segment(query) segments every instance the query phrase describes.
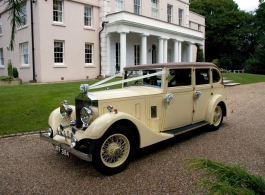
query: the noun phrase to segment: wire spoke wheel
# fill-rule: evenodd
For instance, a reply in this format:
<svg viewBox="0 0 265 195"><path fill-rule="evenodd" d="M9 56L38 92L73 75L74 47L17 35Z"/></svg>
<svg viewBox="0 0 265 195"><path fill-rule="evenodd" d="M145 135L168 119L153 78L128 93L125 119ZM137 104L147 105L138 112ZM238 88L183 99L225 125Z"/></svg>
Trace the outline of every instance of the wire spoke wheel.
<svg viewBox="0 0 265 195"><path fill-rule="evenodd" d="M128 157L130 152L130 143L126 136L122 134L113 134L106 139L102 145L100 153L101 159L104 164L109 167L113 167L111 168L117 167L124 163Z"/></svg>
<svg viewBox="0 0 265 195"><path fill-rule="evenodd" d="M219 126L222 120L222 110L220 106L217 106L215 109L213 119L213 125L215 126Z"/></svg>

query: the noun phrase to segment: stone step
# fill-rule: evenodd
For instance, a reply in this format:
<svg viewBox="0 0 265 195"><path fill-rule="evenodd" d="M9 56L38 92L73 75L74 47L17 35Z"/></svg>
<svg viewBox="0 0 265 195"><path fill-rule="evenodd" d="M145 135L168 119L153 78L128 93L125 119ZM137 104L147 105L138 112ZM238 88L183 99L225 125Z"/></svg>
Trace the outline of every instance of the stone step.
<svg viewBox="0 0 265 195"><path fill-rule="evenodd" d="M228 86L236 86L241 84L239 83L226 83L223 85Z"/></svg>
<svg viewBox="0 0 265 195"><path fill-rule="evenodd" d="M223 80L224 84L233 83L233 80Z"/></svg>

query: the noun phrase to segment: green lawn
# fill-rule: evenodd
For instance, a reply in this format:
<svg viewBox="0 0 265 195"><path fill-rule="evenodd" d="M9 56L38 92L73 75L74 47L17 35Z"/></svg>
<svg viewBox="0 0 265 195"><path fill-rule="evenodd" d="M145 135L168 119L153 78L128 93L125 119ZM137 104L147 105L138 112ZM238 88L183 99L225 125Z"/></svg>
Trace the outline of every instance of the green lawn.
<svg viewBox="0 0 265 195"><path fill-rule="evenodd" d="M79 91L80 84L87 83L91 85L94 83L98 82L98 80L89 80L91 81L74 82L64 83L42 84L23 85L17 86L4 86L0 87L0 100L1 104L0 109L0 135L25 132L42 130L46 130L48 126L47 122L50 113L56 108L60 106L62 101L66 99L70 104L74 104L75 97L78 95ZM225 73L224 76L228 79L238 83L245 84L261 82L265 82L265 75L242 74L232 73ZM119 85L111 86L109 87L110 89L122 87L120 83ZM119 78L111 80L114 81L120 80Z"/></svg>
<svg viewBox="0 0 265 195"><path fill-rule="evenodd" d="M227 80L232 80L236 83L245 84L256 83L261 82L265 82L265 75L259 75L249 74L243 73L245 74L239 73L223 73L223 76L226 77Z"/></svg>
<svg viewBox="0 0 265 195"><path fill-rule="evenodd" d="M49 115L54 109L60 106L63 100L68 100L69 104L74 104L75 97L78 95L79 91L80 84L86 83L90 85L94 83L98 82L98 80L89 80L91 81L75 82L64 83L44 84L25 85L15 86L4 86L0 87L0 100L1 104L0 109L0 135L27 132L41 130L46 130L49 124L47 124ZM121 87L121 84L113 86L110 86L109 89L117 88ZM113 79L112 81L120 80L118 79Z"/></svg>

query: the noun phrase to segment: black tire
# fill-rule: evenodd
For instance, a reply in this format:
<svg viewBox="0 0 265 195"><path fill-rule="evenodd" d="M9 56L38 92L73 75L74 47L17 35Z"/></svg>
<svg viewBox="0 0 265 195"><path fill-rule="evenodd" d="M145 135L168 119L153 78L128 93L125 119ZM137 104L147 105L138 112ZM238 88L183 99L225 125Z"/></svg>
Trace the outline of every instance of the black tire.
<svg viewBox="0 0 265 195"><path fill-rule="evenodd" d="M120 172L124 170L129 164L135 152L135 140L131 131L127 127L123 126L116 126L112 127L98 140L93 141L90 145L90 149L89 153L92 154L92 162L95 169L105 175L112 175Z"/></svg>
<svg viewBox="0 0 265 195"><path fill-rule="evenodd" d="M214 124L210 125L210 129L211 131L215 131L219 129L219 128L222 124L223 118L223 112L222 107L218 104L215 109L213 117L213 123Z"/></svg>

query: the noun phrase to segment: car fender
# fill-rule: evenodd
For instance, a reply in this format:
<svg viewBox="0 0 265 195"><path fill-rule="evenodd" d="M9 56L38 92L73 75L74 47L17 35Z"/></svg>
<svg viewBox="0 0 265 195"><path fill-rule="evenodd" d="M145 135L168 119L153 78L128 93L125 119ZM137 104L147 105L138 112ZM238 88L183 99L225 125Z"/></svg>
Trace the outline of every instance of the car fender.
<svg viewBox="0 0 265 195"><path fill-rule="evenodd" d="M60 111L60 107L59 107L53 111L50 115L48 121L49 126L53 129L53 135L56 135L57 133L57 128L61 125L59 124L63 124L65 125L70 124L70 120L63 119L61 116ZM75 106L71 105L69 105L72 109L73 110L71 116L72 119L75 119L76 117L75 110Z"/></svg>
<svg viewBox="0 0 265 195"><path fill-rule="evenodd" d="M219 94L215 95L214 95L210 101L208 105L207 111L206 118L205 120L211 124L213 123L213 119L214 111L217 105L221 102L223 102L224 105L226 109L226 114L225 112L224 116L230 116L230 112L225 100L224 96L223 96Z"/></svg>
<svg viewBox="0 0 265 195"><path fill-rule="evenodd" d="M173 137L174 136L169 134L163 133L157 133L153 131L139 120L132 116L122 112L114 113L116 112L112 112L110 113L106 113L97 118L86 130L82 135L82 139L87 139L85 138L92 139L97 139L101 138L106 131L110 128L112 124L121 120L128 120L132 122L136 127L138 131L140 138L140 143L139 147L141 148Z"/></svg>

